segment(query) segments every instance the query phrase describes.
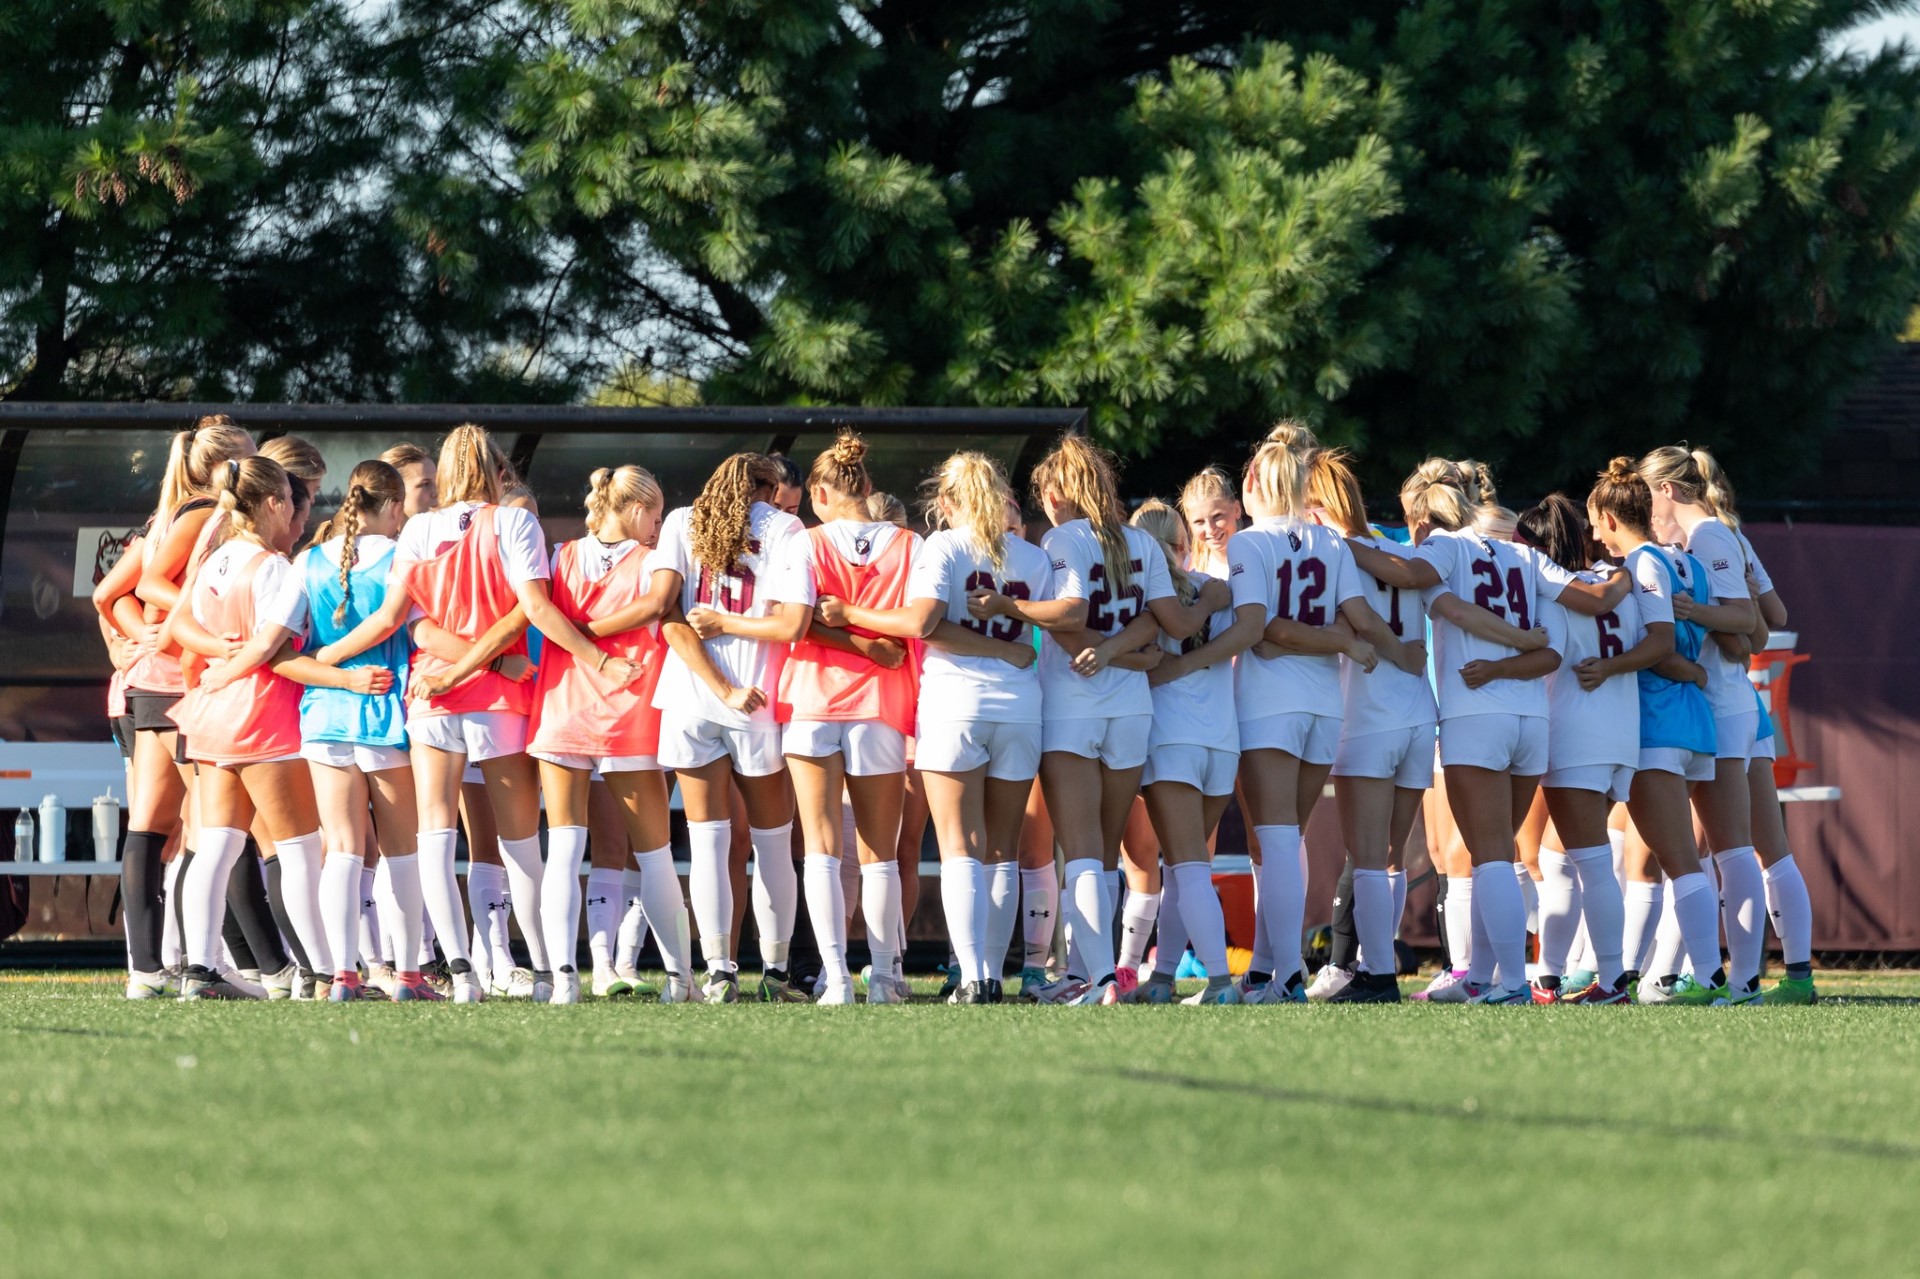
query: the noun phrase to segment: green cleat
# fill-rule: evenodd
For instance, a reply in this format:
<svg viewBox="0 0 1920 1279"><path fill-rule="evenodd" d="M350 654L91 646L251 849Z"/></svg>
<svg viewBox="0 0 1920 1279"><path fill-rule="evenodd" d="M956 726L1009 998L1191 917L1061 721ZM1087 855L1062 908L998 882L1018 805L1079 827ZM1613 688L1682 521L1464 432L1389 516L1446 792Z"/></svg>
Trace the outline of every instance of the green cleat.
<svg viewBox="0 0 1920 1279"><path fill-rule="evenodd" d="M1729 997L1725 983L1713 985L1703 984L1690 975L1683 975L1669 990L1670 997L1666 1002L1677 1005L1698 1007L1723 1006L1728 1003Z"/></svg>
<svg viewBox="0 0 1920 1279"><path fill-rule="evenodd" d="M1817 993L1813 979L1809 977L1801 979L1786 977L1765 992L1764 1001L1770 1005L1811 1005L1817 1002Z"/></svg>

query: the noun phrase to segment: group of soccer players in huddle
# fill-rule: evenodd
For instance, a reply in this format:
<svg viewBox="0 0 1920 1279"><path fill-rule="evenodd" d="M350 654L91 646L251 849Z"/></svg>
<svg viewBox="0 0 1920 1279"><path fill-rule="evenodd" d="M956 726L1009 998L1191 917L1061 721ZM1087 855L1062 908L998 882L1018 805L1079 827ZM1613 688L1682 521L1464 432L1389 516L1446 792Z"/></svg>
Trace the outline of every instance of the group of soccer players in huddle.
<svg viewBox="0 0 1920 1279"><path fill-rule="evenodd" d="M1375 530L1346 456L1288 422L1257 444L1237 481L1216 467L1127 516L1110 456L1077 435L1063 438L1032 474L1047 530L1036 546L1004 471L983 453L956 452L925 482L924 537L868 477L863 440L846 431L802 473L787 459L744 452L723 460L691 504L674 510L641 465L596 470L587 481L584 536L550 549L528 491L483 427L456 427L434 455L407 443L352 468L337 513L308 535L326 464L312 444L209 417L173 438L154 517L94 594L115 671L110 712L128 764L131 816L122 860L130 997L576 1001L638 990L637 955L650 929L667 973L661 1002L738 1000L737 939L751 900L765 1000L892 1003L908 998L900 964L927 824L937 840L953 1003L1000 1003L1015 926L1023 933L1018 995L1050 1004L1169 1003L1188 948L1207 982L1187 1003L1397 1002L1395 938L1406 901L1405 846L1421 810L1442 892L1447 964L1417 1000L1479 1003L1811 1003L1810 906L1779 817L1770 722L1745 671L1786 612L1737 521L1728 480L1706 452L1673 447L1611 462L1582 501L1555 494L1516 517L1500 506L1484 464L1430 458L1400 488L1408 541ZM1301 957L1308 874L1302 832L1330 777L1346 849L1333 956L1310 987ZM1257 927L1250 968L1235 979L1211 863L1214 831L1237 794L1250 832ZM821 965L811 988L791 975L789 949L803 894ZM690 868L684 896L670 839L670 772L684 811ZM1786 977L1761 990L1768 917L1782 943ZM873 963L856 979L847 940L857 910ZM463 825L471 860L464 903L454 860ZM576 969L584 905L592 976ZM529 958L518 965L508 942L512 916Z"/></svg>

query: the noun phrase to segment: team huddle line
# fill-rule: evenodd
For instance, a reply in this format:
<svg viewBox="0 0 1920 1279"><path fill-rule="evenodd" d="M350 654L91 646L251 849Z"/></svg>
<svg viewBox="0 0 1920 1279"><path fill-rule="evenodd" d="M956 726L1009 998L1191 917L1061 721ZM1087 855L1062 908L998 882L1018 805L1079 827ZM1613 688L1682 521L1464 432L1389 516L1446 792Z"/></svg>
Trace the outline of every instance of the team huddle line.
<svg viewBox="0 0 1920 1279"><path fill-rule="evenodd" d="M668 512L659 483L638 464L593 472L584 535L550 549L530 495L483 427L456 427L434 455L405 443L352 469L338 513L306 537L325 461L295 436L263 444L222 416L174 437L154 517L94 593L115 672L108 710L128 763L131 817L122 860L130 998L298 998L579 1002L582 908L596 996L632 993L647 929L668 971L662 1002L736 1001L744 911L753 910L764 1000L856 1003L847 942L855 911L865 918L867 1003L906 1000L901 962L927 824L938 844L953 1003L995 1003L1020 928L1019 996L1053 1004L1170 1003L1188 949L1207 981L1189 1003L1398 1002L1395 941L1406 897L1405 847L1422 812L1442 889L1446 966L1417 1000L1475 1003L1812 1003L1811 906L1778 815L1771 724L1745 669L1786 612L1734 513L1731 485L1708 453L1673 447L1611 462L1582 503L1557 493L1514 518L1482 463L1430 458L1401 487L1408 542L1373 528L1347 457L1286 422L1256 445L1238 482L1214 466L1127 517L1110 454L1068 435L1035 468L1032 489L1050 528L1035 546L1005 473L985 454L956 452L924 484L926 536L870 481L862 439L845 430L804 475L787 459L745 452L723 460L692 504ZM1302 832L1330 777L1346 848L1332 958L1309 987L1301 952L1308 878ZM1222 814L1237 795L1252 837L1257 924L1250 968L1235 979L1209 851ZM792 976L789 951L803 899L822 964L811 990ZM679 788L691 857L684 894L669 835L669 771ZM1779 935L1787 976L1761 990L1767 921ZM472 862L463 903L454 854L464 825ZM507 945L510 914L529 953L523 968Z"/></svg>

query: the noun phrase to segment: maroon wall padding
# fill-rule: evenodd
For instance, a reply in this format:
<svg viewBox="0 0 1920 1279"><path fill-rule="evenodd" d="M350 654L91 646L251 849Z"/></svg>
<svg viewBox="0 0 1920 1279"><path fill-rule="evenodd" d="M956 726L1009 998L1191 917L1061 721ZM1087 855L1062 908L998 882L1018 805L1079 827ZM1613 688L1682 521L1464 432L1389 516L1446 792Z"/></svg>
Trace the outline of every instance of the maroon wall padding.
<svg viewBox="0 0 1920 1279"><path fill-rule="evenodd" d="M1790 703L1797 755L1814 764L1797 782L1841 786L1840 802L1787 804L1788 831L1813 901L1816 950L1920 950L1920 876L1909 868L1913 824L1920 819L1920 577L1920 529L1804 525L1747 525L1748 533L1789 611L1788 628L1799 633L1797 650L1813 659L1793 671Z"/></svg>

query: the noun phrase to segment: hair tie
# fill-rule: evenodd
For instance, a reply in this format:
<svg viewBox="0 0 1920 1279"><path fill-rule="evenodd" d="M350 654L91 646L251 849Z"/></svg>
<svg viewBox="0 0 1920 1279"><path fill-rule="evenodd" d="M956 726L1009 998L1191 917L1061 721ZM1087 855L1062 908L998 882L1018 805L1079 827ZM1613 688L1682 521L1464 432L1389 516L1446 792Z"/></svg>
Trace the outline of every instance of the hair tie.
<svg viewBox="0 0 1920 1279"><path fill-rule="evenodd" d="M228 459L227 468L230 485L237 489L240 475L240 462L236 459Z"/></svg>

